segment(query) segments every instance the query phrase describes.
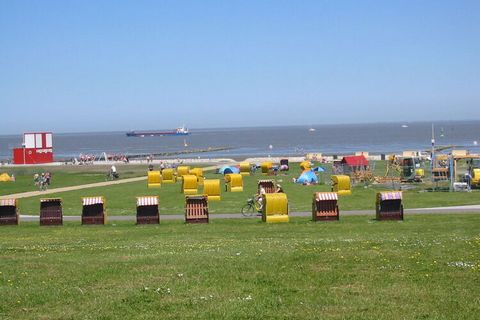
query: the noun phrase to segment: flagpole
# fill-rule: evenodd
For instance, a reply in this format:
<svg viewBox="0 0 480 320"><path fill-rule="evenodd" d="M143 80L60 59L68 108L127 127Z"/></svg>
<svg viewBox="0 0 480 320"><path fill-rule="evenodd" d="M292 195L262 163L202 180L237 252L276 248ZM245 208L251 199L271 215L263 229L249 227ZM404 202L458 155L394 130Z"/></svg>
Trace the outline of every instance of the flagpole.
<svg viewBox="0 0 480 320"><path fill-rule="evenodd" d="M434 125L432 122L432 128L431 133L432 131L431 146L431 167L432 169L435 168L435 140L434 129Z"/></svg>

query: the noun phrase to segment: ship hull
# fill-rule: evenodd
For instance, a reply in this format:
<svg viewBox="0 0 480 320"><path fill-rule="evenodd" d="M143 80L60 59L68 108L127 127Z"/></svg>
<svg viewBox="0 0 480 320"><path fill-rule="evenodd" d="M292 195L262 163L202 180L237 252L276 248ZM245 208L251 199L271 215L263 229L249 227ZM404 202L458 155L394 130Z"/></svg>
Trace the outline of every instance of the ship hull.
<svg viewBox="0 0 480 320"><path fill-rule="evenodd" d="M128 132L125 134L129 137L139 137L158 136L184 136L189 135L189 133L169 132Z"/></svg>

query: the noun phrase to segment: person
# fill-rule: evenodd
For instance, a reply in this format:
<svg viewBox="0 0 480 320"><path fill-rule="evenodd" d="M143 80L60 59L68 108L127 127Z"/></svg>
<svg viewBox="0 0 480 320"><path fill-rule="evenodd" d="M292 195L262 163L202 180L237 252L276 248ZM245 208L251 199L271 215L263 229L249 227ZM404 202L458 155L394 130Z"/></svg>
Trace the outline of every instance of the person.
<svg viewBox="0 0 480 320"><path fill-rule="evenodd" d="M117 174L117 170L115 166L116 165L112 165L110 169L110 173L112 177L113 178L115 179L119 177L118 172Z"/></svg>
<svg viewBox="0 0 480 320"><path fill-rule="evenodd" d="M471 182L472 178L470 172L467 172L464 174L463 181L467 183L467 186L470 191L471 187Z"/></svg>
<svg viewBox="0 0 480 320"><path fill-rule="evenodd" d="M263 195L267 194L266 193L266 191L262 184L260 187L257 194L255 195L255 199L259 204L259 212L262 211L263 207Z"/></svg>
<svg viewBox="0 0 480 320"><path fill-rule="evenodd" d="M149 171L153 171L154 167L152 164L149 164L148 169Z"/></svg>
<svg viewBox="0 0 480 320"><path fill-rule="evenodd" d="M41 191L42 191L46 190L47 186L45 173L42 172L40 176L39 177L38 181L38 185Z"/></svg>
<svg viewBox="0 0 480 320"><path fill-rule="evenodd" d="M279 184L277 184L276 187L276 193L284 193L284 191L281 185Z"/></svg>
<svg viewBox="0 0 480 320"><path fill-rule="evenodd" d="M50 172L46 172L45 175L45 183L48 185L50 185L51 179L51 174Z"/></svg>

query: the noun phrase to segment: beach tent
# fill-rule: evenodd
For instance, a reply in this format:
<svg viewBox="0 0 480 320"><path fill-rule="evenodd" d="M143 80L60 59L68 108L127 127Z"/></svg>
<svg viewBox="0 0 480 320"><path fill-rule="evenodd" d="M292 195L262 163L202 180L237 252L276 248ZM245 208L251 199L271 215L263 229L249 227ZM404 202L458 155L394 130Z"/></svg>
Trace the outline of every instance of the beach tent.
<svg viewBox="0 0 480 320"><path fill-rule="evenodd" d="M324 168L319 166L320 167L317 167L313 168L313 171L316 172L325 172L325 169Z"/></svg>
<svg viewBox="0 0 480 320"><path fill-rule="evenodd" d="M314 172L310 170L311 171L304 171L299 177L296 181L296 183L302 183L300 184L307 183L318 183L318 179Z"/></svg>
<svg viewBox="0 0 480 320"><path fill-rule="evenodd" d="M13 181L12 177L11 177L6 173L2 173L4 174L0 174L0 182L9 182Z"/></svg>
<svg viewBox="0 0 480 320"><path fill-rule="evenodd" d="M223 174L229 174L233 173L237 174L240 173L240 169L236 167L228 166L222 166L218 171L218 173Z"/></svg>

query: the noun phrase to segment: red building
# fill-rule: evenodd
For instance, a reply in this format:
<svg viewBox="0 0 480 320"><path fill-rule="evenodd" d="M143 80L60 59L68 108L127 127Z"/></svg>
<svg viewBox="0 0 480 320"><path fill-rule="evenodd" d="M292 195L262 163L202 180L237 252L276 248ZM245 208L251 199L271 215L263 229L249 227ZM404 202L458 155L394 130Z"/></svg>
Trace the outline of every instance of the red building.
<svg viewBox="0 0 480 320"><path fill-rule="evenodd" d="M52 132L36 132L34 133L24 133L22 148L13 148L13 164L37 164L48 163L53 162L53 149Z"/></svg>

